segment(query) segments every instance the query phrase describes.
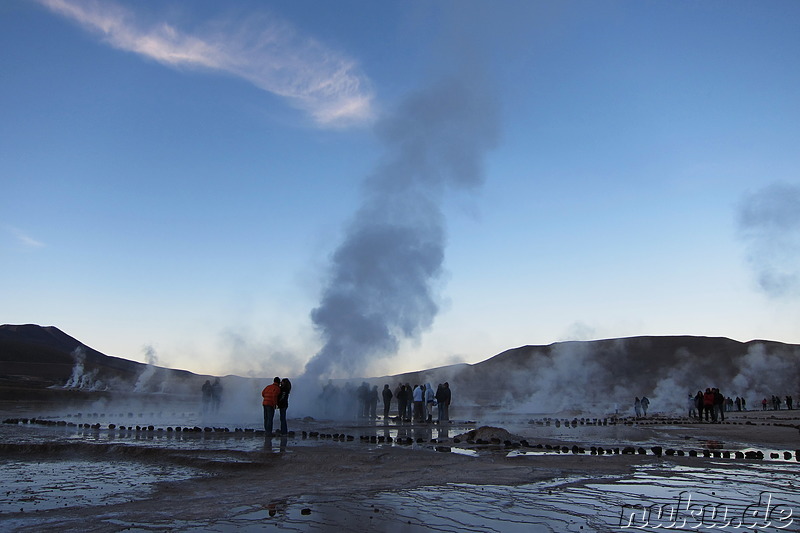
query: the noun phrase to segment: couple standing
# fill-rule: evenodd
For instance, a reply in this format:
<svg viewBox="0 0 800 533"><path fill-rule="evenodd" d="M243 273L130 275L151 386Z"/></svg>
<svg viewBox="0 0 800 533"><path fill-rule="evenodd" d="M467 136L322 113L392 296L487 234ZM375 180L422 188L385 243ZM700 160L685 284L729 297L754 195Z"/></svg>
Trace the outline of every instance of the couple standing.
<svg viewBox="0 0 800 533"><path fill-rule="evenodd" d="M271 437L273 433L273 421L276 408L280 411L281 436L286 436L288 432L286 417L286 411L288 407L288 399L291 389L291 382L286 378L282 379L276 376L271 384L262 390L262 402L264 413L264 425L267 436Z"/></svg>

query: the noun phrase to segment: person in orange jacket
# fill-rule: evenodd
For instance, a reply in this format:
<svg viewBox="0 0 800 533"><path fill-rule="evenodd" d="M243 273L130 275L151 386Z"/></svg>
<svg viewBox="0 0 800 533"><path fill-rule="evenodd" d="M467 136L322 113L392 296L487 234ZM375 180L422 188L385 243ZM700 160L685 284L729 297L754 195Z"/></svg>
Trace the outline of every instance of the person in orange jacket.
<svg viewBox="0 0 800 533"><path fill-rule="evenodd" d="M273 422L274 416L281 390L280 386L281 380L279 377L275 377L272 384L269 385L262 390L262 402L264 413L264 423L265 431L268 437L271 437L273 433Z"/></svg>

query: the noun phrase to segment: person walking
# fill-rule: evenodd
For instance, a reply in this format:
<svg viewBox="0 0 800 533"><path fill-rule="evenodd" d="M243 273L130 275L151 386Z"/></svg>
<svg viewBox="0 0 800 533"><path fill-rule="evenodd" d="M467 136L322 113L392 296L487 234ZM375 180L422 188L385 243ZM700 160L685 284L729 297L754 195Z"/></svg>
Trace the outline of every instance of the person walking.
<svg viewBox="0 0 800 533"><path fill-rule="evenodd" d="M278 377L275 377L272 384L269 385L262 390L262 402L264 414L264 426L267 437L272 437L273 431L273 424L274 416L281 390L280 384L282 380Z"/></svg>

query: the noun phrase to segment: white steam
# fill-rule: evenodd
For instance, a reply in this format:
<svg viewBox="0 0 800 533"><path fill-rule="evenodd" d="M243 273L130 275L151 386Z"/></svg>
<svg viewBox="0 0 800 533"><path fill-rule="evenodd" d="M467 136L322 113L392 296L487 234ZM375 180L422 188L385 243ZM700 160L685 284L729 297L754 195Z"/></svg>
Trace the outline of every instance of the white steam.
<svg viewBox="0 0 800 533"><path fill-rule="evenodd" d="M158 359L154 347L150 345L146 345L143 349L145 355L146 365L144 369L138 378L133 390L138 393L143 392L165 392L166 384L163 380L157 385L157 390L153 391L151 387L148 386L153 379L157 371Z"/></svg>
<svg viewBox="0 0 800 533"><path fill-rule="evenodd" d="M86 354L83 346L78 346L70 353L75 361L70 378L65 383L64 388L94 391L106 390L108 388L101 380L97 378L98 370L96 368L88 372L85 371Z"/></svg>
<svg viewBox="0 0 800 533"><path fill-rule="evenodd" d="M314 379L359 375L371 359L394 356L402 339L414 339L431 326L438 311L436 291L444 260L445 226L441 205L446 191L475 188L483 181L482 163L484 155L495 143L497 127L495 110L487 89L473 80L453 78L412 95L394 113L379 124L378 131L386 147L386 157L366 182L363 203L349 225L344 239L332 256L330 268L319 306L312 311L311 317L324 342L324 347L306 364L305 375Z"/></svg>

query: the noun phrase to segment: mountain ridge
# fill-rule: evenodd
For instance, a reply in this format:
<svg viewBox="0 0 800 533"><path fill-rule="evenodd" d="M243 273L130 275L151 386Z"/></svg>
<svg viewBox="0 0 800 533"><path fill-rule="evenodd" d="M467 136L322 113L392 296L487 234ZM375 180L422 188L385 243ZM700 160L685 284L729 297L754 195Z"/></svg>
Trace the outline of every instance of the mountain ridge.
<svg viewBox="0 0 800 533"><path fill-rule="evenodd" d="M462 363L388 376L351 379L381 386L387 382L393 389L399 383L450 383L465 402L509 408L522 407L562 410L576 403L598 405L645 395L663 404L684 405L688 394L712 385L721 387L725 394L752 394L754 398L770 394L797 394L800 386L800 345L766 340L737 341L724 337L680 336L636 336L586 341L568 341L511 348L473 364ZM204 380L212 377L187 371L154 366L104 354L87 346L54 326L0 325L0 399L42 398L67 394L102 394L110 391L163 392L195 394ZM226 379L248 379L228 375Z"/></svg>

